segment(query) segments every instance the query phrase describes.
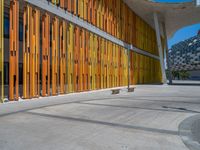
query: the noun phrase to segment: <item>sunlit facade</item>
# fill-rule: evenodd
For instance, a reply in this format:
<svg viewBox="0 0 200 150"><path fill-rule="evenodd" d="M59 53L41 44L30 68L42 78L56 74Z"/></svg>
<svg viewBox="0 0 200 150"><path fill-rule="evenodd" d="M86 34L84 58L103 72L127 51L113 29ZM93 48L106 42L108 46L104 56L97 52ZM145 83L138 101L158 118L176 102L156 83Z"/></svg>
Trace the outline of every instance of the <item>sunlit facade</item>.
<svg viewBox="0 0 200 150"><path fill-rule="evenodd" d="M49 1L43 0L33 0L32 2L44 4L40 7L35 5L27 0L1 0L0 11L0 69L1 97L2 101L6 98L11 101L21 98L26 99L36 98L40 96L48 96L100 89L123 86L127 85L129 80L131 85L149 83L160 83L162 78L159 59L157 59L158 53L155 30L131 10L126 3L121 0L56 0ZM124 45L132 45L141 51L130 50ZM76 20L92 27L87 29L84 25L76 24ZM66 13L73 19L74 17L74 22L67 20ZM61 15L57 15L54 10L59 11Z"/></svg>

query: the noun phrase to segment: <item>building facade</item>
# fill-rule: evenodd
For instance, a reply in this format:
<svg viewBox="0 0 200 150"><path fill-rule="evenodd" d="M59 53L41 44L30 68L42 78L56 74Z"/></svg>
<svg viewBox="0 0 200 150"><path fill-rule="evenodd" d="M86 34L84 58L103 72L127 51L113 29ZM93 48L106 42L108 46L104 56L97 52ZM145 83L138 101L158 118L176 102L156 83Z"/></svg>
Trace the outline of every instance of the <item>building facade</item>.
<svg viewBox="0 0 200 150"><path fill-rule="evenodd" d="M35 98L41 96L47 96L100 89L122 86L126 86L129 81L131 85L149 83L160 83L162 80L155 30L131 10L123 0L51 0L36 0L1 0L0 11L0 16L1 20L0 27L0 72L1 96L2 102L6 97L10 100L18 100L20 97L26 99ZM130 51L129 45L135 46Z"/></svg>
<svg viewBox="0 0 200 150"><path fill-rule="evenodd" d="M171 67L173 71L188 71L191 75L190 74L191 79L196 79L200 80L200 74L198 75L199 70L200 72L200 30L197 35L186 40L180 42L172 46L172 47L169 52L169 56L171 64Z"/></svg>

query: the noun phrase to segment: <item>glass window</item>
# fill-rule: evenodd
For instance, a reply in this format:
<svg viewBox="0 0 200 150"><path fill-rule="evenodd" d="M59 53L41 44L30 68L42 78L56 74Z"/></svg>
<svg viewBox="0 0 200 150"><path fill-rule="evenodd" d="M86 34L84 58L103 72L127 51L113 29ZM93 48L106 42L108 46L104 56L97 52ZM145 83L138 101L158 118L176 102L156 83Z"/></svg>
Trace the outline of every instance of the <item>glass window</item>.
<svg viewBox="0 0 200 150"><path fill-rule="evenodd" d="M4 36L5 38L9 38L9 28L10 24L9 21L9 17L5 16L7 17L4 17ZM19 26L19 40L22 41L23 41L23 23L24 22L20 21Z"/></svg>
<svg viewBox="0 0 200 150"><path fill-rule="evenodd" d="M9 38L9 17L4 17L4 36L5 38Z"/></svg>
<svg viewBox="0 0 200 150"><path fill-rule="evenodd" d="M23 22L20 22L19 25L19 41L23 41Z"/></svg>

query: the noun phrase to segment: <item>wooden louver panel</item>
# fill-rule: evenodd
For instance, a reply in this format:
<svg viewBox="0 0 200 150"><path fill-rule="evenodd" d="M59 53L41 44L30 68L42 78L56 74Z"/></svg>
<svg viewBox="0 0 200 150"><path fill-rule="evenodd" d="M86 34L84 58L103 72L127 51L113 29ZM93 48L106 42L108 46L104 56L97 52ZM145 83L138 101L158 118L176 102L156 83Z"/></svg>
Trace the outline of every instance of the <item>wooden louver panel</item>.
<svg viewBox="0 0 200 150"><path fill-rule="evenodd" d="M28 3L24 3L18 0L10 0L10 5L5 9L10 9L9 24L10 29L9 40L9 49L8 53L9 61L9 78L9 92L8 96L10 100L17 100L19 96L19 83L21 83L21 77L23 77L23 98L27 99L40 96L40 81L42 85L41 90L41 96L57 95L72 92L91 90L127 85L128 81L128 69L130 72L130 84L160 82L161 80L161 73L159 61L135 52L130 52L130 71L128 65L128 53L126 49L83 28L69 22L63 18L49 12L45 12L42 8L38 8L34 7ZM73 16L77 16L84 20L125 42L155 55L158 55L155 30L150 27L146 22L132 11L124 1L120 0L46 0L57 8L69 11ZM5 0L1 0L0 3L0 89L0 98L3 99L4 87L3 83L4 67L4 30L4 6ZM21 28L19 28L19 2L24 5L20 5L20 11L23 15L23 75L20 73L22 68L18 66L22 50L20 52L19 45L19 33L21 33ZM40 11L43 13L40 21ZM6 52L5 58L8 56ZM42 54L40 56L40 49ZM5 74L7 75L7 70Z"/></svg>
<svg viewBox="0 0 200 150"><path fill-rule="evenodd" d="M40 68L39 62L40 56L39 58L40 48L40 14L39 10L34 10L29 6L27 5L24 10L24 20L23 27L24 31L23 49L23 98L28 98L39 97L40 93L39 86L39 66Z"/></svg>

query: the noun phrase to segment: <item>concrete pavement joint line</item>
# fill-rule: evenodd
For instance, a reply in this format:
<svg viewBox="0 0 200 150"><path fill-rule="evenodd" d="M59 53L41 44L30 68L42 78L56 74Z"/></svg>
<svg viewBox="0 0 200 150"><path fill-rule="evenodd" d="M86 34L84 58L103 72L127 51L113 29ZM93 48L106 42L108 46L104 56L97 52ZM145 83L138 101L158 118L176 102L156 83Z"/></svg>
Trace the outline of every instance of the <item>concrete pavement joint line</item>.
<svg viewBox="0 0 200 150"><path fill-rule="evenodd" d="M199 96L167 96L169 95L163 96L165 95L159 96L155 96L148 95L144 96L134 96L139 98L144 97L162 97L160 98L164 97L177 98L199 98Z"/></svg>
<svg viewBox="0 0 200 150"><path fill-rule="evenodd" d="M166 106L162 106L163 108L176 110L180 110L192 113L200 113L200 112L192 110L186 108L180 107L172 107Z"/></svg>
<svg viewBox="0 0 200 150"><path fill-rule="evenodd" d="M17 111L12 112L5 114L0 114L0 118L1 117L12 115L18 113L26 112L26 111L38 109L49 107L62 105L66 104L79 103L85 102L96 101L111 100L120 99L129 98L127 97L109 97L105 98L101 98L101 99L99 98L95 99L81 100L69 102L60 102L46 105L46 104L43 105L38 107L30 108ZM132 99L130 100L137 101L153 101L157 102L157 100L152 100L144 99L146 100L140 99ZM170 111L175 112L181 112L186 113L188 112L178 111L179 110L175 111L171 110ZM169 111L169 110L162 109L161 111ZM113 106L117 107L116 105ZM48 96L47 99L48 101ZM90 102L89 104L91 104Z"/></svg>
<svg viewBox="0 0 200 150"><path fill-rule="evenodd" d="M0 114L0 117L3 117L11 115L18 113L21 113L32 110L45 108L54 106L58 106L66 104L69 104L82 102L97 101L104 100L115 99L112 97L105 97L100 99L98 98L99 99L80 100L76 101L64 102L48 104L42 104L42 106L31 108L24 109L8 113L4 114ZM47 99L49 98L53 98L51 97L44 97L47 98L46 100L49 100ZM17 104L18 104L20 103L15 103ZM14 104L14 103L10 103L13 104Z"/></svg>
<svg viewBox="0 0 200 150"><path fill-rule="evenodd" d="M22 103L17 102L13 102L5 103L4 104L14 104L21 105L26 104L22 102L32 103L30 102L35 102L37 99L39 103L40 101L40 99L47 100L52 100L52 98L54 98L58 99L62 97L62 98L64 97L68 98L68 96L78 96L82 94L84 95L85 94L96 93L109 91L114 88L105 88L107 89L103 89L90 91L75 93L64 94L62 95L47 97L40 97L36 99L32 99L32 101L28 101L28 99L23 101L19 101ZM0 114L0 117L3 117L11 115L18 113L26 112L27 111L31 110L44 108L53 106L57 106L65 104L68 104L81 101L87 101L89 100L84 99L86 100L81 100L68 102L64 101L66 102L60 102L58 101L51 103L52 101L49 102L52 104L40 104L40 106L38 107L24 109L10 112L4 114ZM107 99L109 99L109 97L101 97L101 99L97 98L99 99L91 99L88 101L98 100ZM126 90L127 86L122 86L120 87L115 87L118 88L122 88L122 90ZM4 105L2 104L1 104L2 107ZM112 96L111 94L110 96ZM112 99L111 97L110 99Z"/></svg>
<svg viewBox="0 0 200 150"><path fill-rule="evenodd" d="M199 131L192 132L193 128L193 123L194 125L195 121L200 120L200 115L197 115L187 118L180 123L179 128L179 135L181 136L182 140L187 147L191 150L200 150L200 143L197 141L196 141L194 133L195 134L200 134L200 129L197 130Z"/></svg>
<svg viewBox="0 0 200 150"><path fill-rule="evenodd" d="M147 101L156 102L167 103L171 102L169 103L173 102L171 103L181 103L194 104L200 104L200 102L195 102L189 101L191 102L185 101L180 101L166 100L155 100L145 99L141 98L141 99L137 97L132 97L134 98L128 97L118 97L121 98L125 98L131 100L135 101L133 100L140 101ZM132 99L135 98L137 99Z"/></svg>
<svg viewBox="0 0 200 150"><path fill-rule="evenodd" d="M31 111L32 110L45 108L49 107L62 105L67 104L77 103L81 101L89 101L87 100L79 100L79 101L65 102L54 104L56 103L52 104L46 105L45 104L41 106L38 107L25 109L13 112L12 112L5 114L0 114L0 117L3 117L11 115L18 113L22 113L27 111ZM102 100L100 99L93 99L96 100Z"/></svg>
<svg viewBox="0 0 200 150"><path fill-rule="evenodd" d="M200 113L200 112L192 111L177 110L171 109L162 109L152 108L138 107L125 106L113 105L107 104L103 104L89 103L81 102L77 102L75 103L90 105L99 106L112 107L125 108L140 109L146 110L161 111L173 112L186 113Z"/></svg>
<svg viewBox="0 0 200 150"><path fill-rule="evenodd" d="M53 115L41 113L31 112L25 112L28 114L38 116L50 118L52 118L66 120L74 121L78 122L82 122L86 123L102 125L106 126L122 128L132 129L145 131L150 132L162 134L177 135L178 135L178 132L177 131L173 131L169 130L159 129L144 127L131 125L121 124L109 122L94 120L80 118L76 118L64 116Z"/></svg>

